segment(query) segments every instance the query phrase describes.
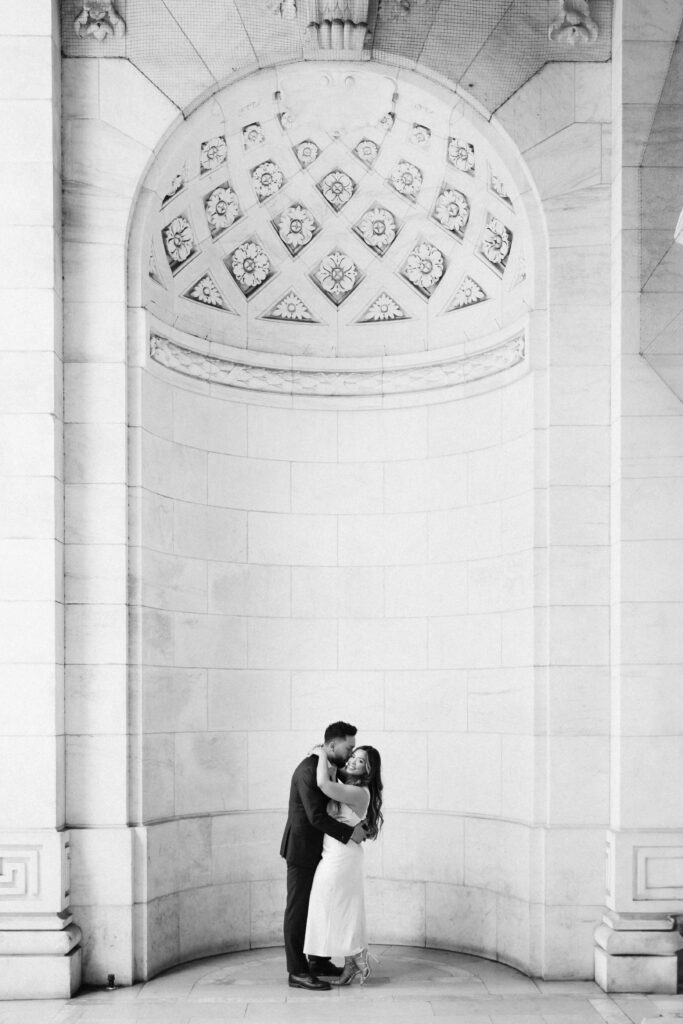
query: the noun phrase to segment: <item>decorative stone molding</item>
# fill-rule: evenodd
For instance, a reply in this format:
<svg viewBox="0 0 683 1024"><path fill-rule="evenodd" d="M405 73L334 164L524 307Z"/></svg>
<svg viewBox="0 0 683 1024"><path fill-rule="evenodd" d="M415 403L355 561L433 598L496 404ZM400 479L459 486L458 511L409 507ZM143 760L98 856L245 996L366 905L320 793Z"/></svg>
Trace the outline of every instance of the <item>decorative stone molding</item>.
<svg viewBox="0 0 683 1024"><path fill-rule="evenodd" d="M269 393L329 396L350 396L409 393L451 387L483 379L509 369L521 363L525 355L525 334L521 332L501 343L473 354L442 359L438 362L388 366L380 361L370 369L336 369L328 359L329 368L307 369L293 364L280 366L256 364L192 349L155 334L150 337L150 357L159 364L193 378L242 389Z"/></svg>
<svg viewBox="0 0 683 1024"><path fill-rule="evenodd" d="M678 975L678 957L683 947L683 940L675 927L673 916L648 916L644 914L624 914L608 913L603 918L603 922L595 930L594 962L596 982L607 992L630 992L676 994Z"/></svg>
<svg viewBox="0 0 683 1024"><path fill-rule="evenodd" d="M266 0L266 8L270 13L278 15L283 18L291 20L296 17L297 9L296 0Z"/></svg>
<svg viewBox="0 0 683 1024"><path fill-rule="evenodd" d="M368 16L369 0L303 0L303 9L307 27L311 37L320 49L329 50L360 51L365 43L368 27Z"/></svg>
<svg viewBox="0 0 683 1024"><path fill-rule="evenodd" d="M113 0L83 0L83 7L80 13L74 21L74 28L76 35L80 38L91 36L101 42L109 36L121 38L125 35L126 29L125 22L116 9Z"/></svg>
<svg viewBox="0 0 683 1024"><path fill-rule="evenodd" d="M13 846L1 845L0 850L0 903L15 899L32 900L40 897L40 862L41 846Z"/></svg>
<svg viewBox="0 0 683 1024"><path fill-rule="evenodd" d="M142 302L160 331L175 331L238 351L310 353L310 331L299 337L296 324L320 324L315 340L321 353L350 351L372 357L453 350L454 338L468 338L470 351L510 334L532 306L529 284L518 289L518 259L528 228L511 202L517 197L510 168L451 93L428 90L406 70L406 90L400 90L395 68L368 62L343 63L340 53L315 58L251 75L248 106L227 86L217 102L193 112L180 136L160 152L148 183L155 198L149 203L146 237L151 257L143 272ZM312 6L313 13L357 17L361 5L342 0ZM304 0L297 0L297 31L306 27ZM446 317L445 301L467 279ZM416 330L393 329L394 322L413 320ZM366 6L372 28L376 17L377 0ZM466 307L471 313L459 316L454 333L451 316ZM236 110L234 123L224 120L223 110ZM279 321L285 334L275 333L271 321ZM294 119L294 130L282 119L285 112Z"/></svg>
<svg viewBox="0 0 683 1024"><path fill-rule="evenodd" d="M70 833L50 830L13 831L0 832L0 1000L25 998L27 994L25 964L30 956L32 977L30 990L32 998L68 998L80 988L81 972L80 929L73 925L69 908L70 892Z"/></svg>
<svg viewBox="0 0 683 1024"><path fill-rule="evenodd" d="M568 46L574 46L577 41L585 43L594 43L598 37L598 27L590 13L589 0L559 0L559 14L551 24L548 31L548 36L551 42L561 42Z"/></svg>

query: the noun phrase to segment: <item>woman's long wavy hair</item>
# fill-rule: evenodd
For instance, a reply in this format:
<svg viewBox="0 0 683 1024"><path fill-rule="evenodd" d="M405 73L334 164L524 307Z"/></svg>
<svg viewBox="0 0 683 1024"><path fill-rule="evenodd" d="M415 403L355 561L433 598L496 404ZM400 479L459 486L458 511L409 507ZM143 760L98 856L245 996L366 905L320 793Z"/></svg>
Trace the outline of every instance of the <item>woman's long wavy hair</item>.
<svg viewBox="0 0 683 1024"><path fill-rule="evenodd" d="M361 778L361 784L368 787L370 794L370 799L365 819L365 828L368 838L376 839L382 827L384 820L382 812L382 800L383 784L381 774L381 756L377 749L369 745L363 745L355 748L366 751L369 767L369 771Z"/></svg>

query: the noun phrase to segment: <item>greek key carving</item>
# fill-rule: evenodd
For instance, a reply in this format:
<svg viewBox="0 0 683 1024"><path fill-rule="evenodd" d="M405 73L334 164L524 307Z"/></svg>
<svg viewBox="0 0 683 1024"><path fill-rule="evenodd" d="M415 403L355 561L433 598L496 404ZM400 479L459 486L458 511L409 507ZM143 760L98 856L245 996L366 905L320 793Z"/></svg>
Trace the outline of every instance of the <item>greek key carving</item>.
<svg viewBox="0 0 683 1024"><path fill-rule="evenodd" d="M0 848L0 901L7 900L32 899L40 897L40 847L26 847L3 845Z"/></svg>

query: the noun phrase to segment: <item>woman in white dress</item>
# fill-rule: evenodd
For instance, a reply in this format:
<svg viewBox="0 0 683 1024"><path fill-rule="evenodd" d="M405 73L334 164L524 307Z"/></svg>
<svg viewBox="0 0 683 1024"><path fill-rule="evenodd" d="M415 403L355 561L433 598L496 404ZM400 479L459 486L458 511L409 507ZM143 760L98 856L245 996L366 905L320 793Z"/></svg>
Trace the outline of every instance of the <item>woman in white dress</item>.
<svg viewBox="0 0 683 1024"><path fill-rule="evenodd" d="M358 975L362 984L369 975L364 895L364 853L362 844L353 842L344 844L325 834L323 843L322 858L317 867L310 896L304 950L309 957L346 957L342 974L330 984L347 985ZM323 747L316 747L311 753L318 755L317 786L329 797L328 814L352 826L362 821L368 838L376 838L383 823L382 802L381 758L377 750L369 745L356 748L342 772L343 782L330 779L331 769Z"/></svg>

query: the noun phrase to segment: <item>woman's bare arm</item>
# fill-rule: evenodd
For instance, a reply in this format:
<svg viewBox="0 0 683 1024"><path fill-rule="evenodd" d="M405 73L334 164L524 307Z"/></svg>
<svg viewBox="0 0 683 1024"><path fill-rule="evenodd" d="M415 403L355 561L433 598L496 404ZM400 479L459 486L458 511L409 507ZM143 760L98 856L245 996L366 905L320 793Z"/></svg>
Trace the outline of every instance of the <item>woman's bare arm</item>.
<svg viewBox="0 0 683 1024"><path fill-rule="evenodd" d="M317 747L311 752L319 757L316 772L316 781L319 788L330 798L348 804L361 818L365 815L369 802L369 793L364 787L345 784L330 780L327 758L323 747Z"/></svg>

